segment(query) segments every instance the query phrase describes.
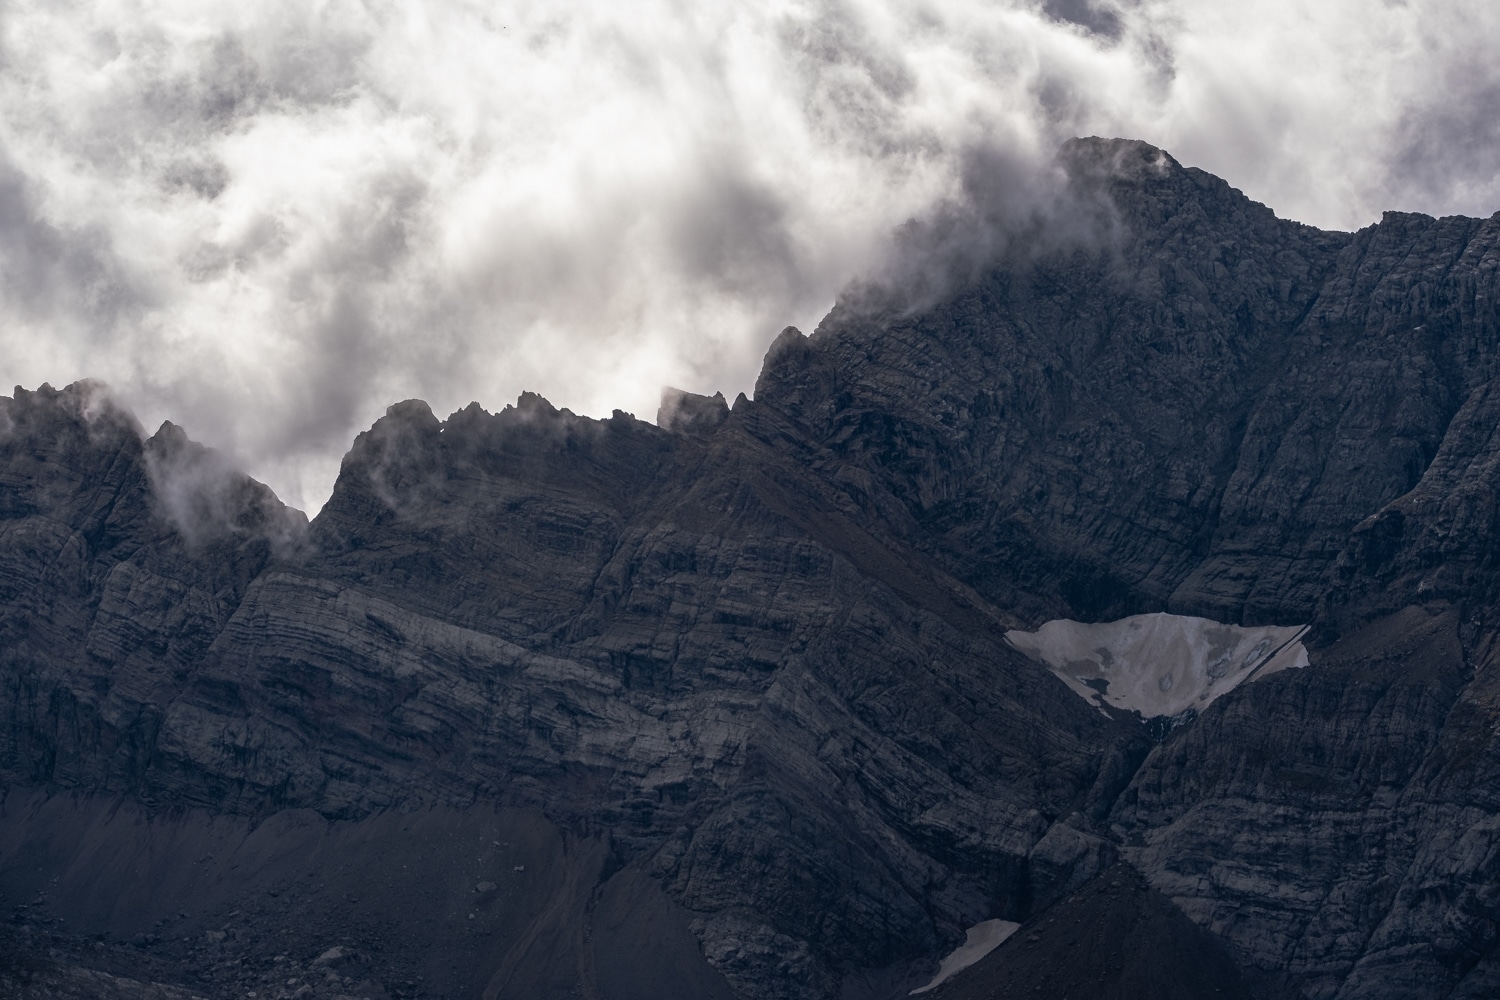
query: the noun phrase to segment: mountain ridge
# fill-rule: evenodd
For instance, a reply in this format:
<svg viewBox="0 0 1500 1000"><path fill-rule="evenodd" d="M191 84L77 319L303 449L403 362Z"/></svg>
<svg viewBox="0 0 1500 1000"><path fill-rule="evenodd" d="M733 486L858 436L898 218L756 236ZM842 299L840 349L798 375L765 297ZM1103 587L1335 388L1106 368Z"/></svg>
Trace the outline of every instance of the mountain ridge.
<svg viewBox="0 0 1500 1000"><path fill-rule="evenodd" d="M1398 215L1350 235L1284 222L1218 180L1142 143L1083 139L1064 148L1069 233L1039 245L1022 219L983 269L912 301L855 290L807 337L789 327L771 346L752 400L666 392L658 422L577 417L530 393L494 415L473 404L440 421L420 400L397 403L351 446L328 504L309 524L166 425L151 439L87 385L0 398L5 506L1 511L0 868L15 879L75 808L127 858L169 835L231 856L264 823L311 823L285 843L339 845L295 877L359 895L333 859L376 840L434 883L412 894L407 933L370 930L379 913L309 891L309 917L277 910L270 884L214 866L215 890L182 890L184 921L200 938L255 912L252 929L170 957L231 992L286 931L310 963L333 939L366 937L367 972L391 995L493 996L508 981L543 995L633 996L645 964L602 899L633 900L676 943L662 961L711 993L757 997L896 996L927 981L939 955L981 919L1033 920L1123 858L1246 970L1308 997L1481 995L1495 979L1493 838L1491 629L1495 574L1492 413L1500 329L1500 213L1486 220ZM1241 687L1167 735L1097 712L1002 639L1058 617L1100 622L1151 610L1240 624L1312 624L1310 666ZM121 933L82 903L87 885L136 886L124 868L54 852L60 908L86 933ZM527 859L455 880L427 845L509 843L484 824L527 846ZM423 817L429 841L403 842L401 817ZM138 816L127 832L109 825L111 808Z"/></svg>

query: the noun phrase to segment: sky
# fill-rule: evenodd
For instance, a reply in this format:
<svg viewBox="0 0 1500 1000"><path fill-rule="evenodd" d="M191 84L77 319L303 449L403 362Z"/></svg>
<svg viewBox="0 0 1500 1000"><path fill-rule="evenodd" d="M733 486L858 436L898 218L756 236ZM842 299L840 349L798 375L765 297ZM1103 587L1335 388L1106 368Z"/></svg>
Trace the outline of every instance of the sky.
<svg viewBox="0 0 1500 1000"><path fill-rule="evenodd" d="M810 332L847 283L891 263L897 226L962 203L965 169L994 161L1021 192L1070 135L1142 138L1220 176L1285 217L1336 230L1365 227L1388 209L1487 216L1500 208L1500 7L1491 0L940 0L387 2L383 0L0 0L0 387L103 378L149 429L170 418L311 514L326 500L351 439L399 399L425 398L440 417L473 401L496 411L529 389L579 413L603 417L618 408L652 420L663 384L703 393L751 391L766 346L789 323Z"/></svg>

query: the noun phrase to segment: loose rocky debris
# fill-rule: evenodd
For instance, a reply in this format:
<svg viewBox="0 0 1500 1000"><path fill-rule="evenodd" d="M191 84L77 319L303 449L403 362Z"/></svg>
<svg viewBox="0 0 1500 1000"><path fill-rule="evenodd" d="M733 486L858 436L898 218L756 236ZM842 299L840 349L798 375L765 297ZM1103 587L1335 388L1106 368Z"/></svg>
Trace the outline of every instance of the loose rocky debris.
<svg viewBox="0 0 1500 1000"><path fill-rule="evenodd" d="M1121 1000L1264 1000L1277 994L1262 988L1252 991L1231 956L1213 936L1191 922L1170 900L1153 890L1131 865L1119 863L1107 869L1065 899L1022 926L999 947L925 996L925 1000L1079 1000L1086 998Z"/></svg>
<svg viewBox="0 0 1500 1000"><path fill-rule="evenodd" d="M13 923L0 932L0 996L10 1000L408 1000L418 1000L429 995L416 983L384 984L368 976L368 965L354 951L335 945L314 958L290 952L265 958L229 932L211 932L198 941L166 942L152 935L128 944L72 936L47 929L36 929L24 920Z"/></svg>

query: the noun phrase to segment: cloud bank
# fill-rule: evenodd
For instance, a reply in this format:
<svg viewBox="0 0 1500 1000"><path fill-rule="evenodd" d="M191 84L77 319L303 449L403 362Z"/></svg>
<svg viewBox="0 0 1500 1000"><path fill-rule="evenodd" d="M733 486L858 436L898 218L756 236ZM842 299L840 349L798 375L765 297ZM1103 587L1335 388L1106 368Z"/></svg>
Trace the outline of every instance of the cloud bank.
<svg viewBox="0 0 1500 1000"><path fill-rule="evenodd" d="M581 413L652 412L664 382L701 392L749 390L768 342L788 323L812 327L844 284L888 260L897 226L962 199L974 163L1002 163L1021 187L1068 135L1141 137L1222 176L1285 216L1336 229L1368 225L1386 208L1486 215L1500 208L1499 8L1485 0L1341 0L1228 5L1212 0L819 0L691 5L674 0L513 2L330 0L236 4L215 0L0 0L0 376L24 385L103 377L151 427L167 416L231 455L291 503L316 510L352 437L398 398L424 397L442 414L474 400L495 409L529 388Z"/></svg>

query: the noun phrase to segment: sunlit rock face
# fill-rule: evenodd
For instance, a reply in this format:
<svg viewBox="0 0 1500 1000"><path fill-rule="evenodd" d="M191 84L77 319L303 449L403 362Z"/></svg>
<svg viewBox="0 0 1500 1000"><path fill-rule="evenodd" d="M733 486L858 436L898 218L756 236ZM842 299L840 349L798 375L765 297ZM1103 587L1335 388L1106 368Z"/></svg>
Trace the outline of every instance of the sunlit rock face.
<svg viewBox="0 0 1500 1000"><path fill-rule="evenodd" d="M1199 711L1237 686L1285 669L1307 667L1309 660L1301 640L1308 626L1233 626L1195 617L1159 613L1134 616L1108 623L1086 623L1055 619L1033 632L1013 630L1006 634L1008 643L1046 666L1082 698L1101 706L1137 712L1145 718L1177 716L1189 710Z"/></svg>

